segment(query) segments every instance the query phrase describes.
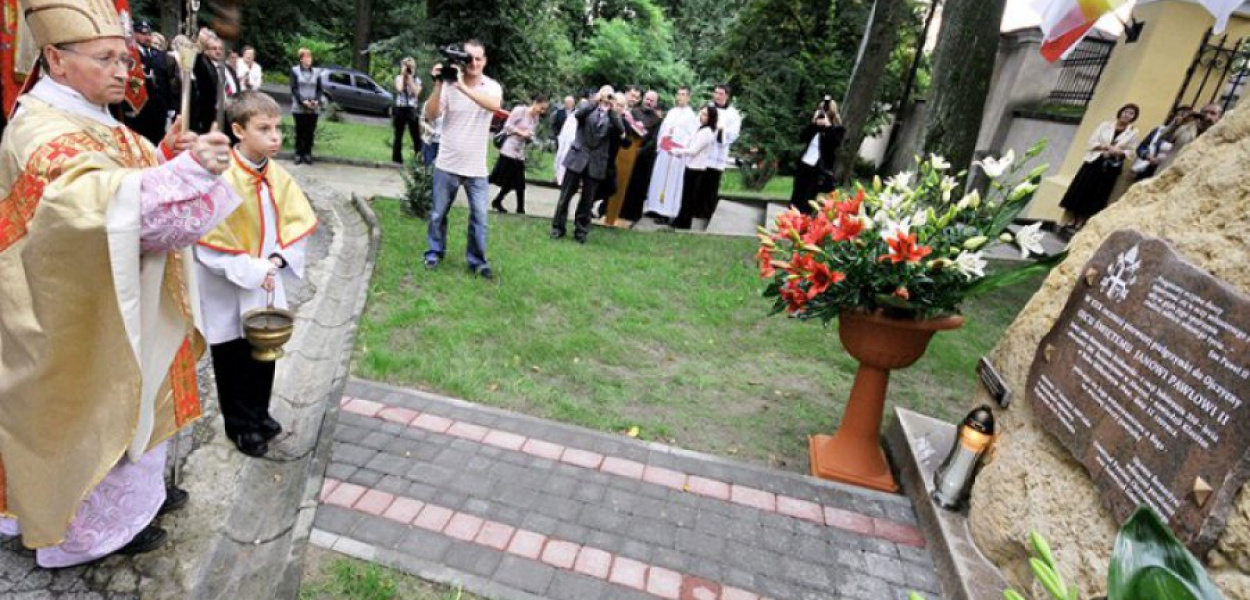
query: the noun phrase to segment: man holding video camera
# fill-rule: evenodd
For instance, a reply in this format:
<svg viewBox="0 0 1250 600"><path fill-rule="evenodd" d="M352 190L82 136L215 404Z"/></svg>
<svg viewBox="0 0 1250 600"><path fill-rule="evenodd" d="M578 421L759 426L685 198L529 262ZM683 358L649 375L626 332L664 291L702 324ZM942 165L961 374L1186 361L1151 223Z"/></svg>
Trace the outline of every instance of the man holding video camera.
<svg viewBox="0 0 1250 600"><path fill-rule="evenodd" d="M466 259L469 270L487 280L493 279L493 273L486 258L488 227L488 187L487 151L490 135L489 129L494 112L500 109L502 98L502 86L482 73L487 62L484 45L475 39L463 43L463 50L450 47L441 49L447 64L437 63L430 72L435 83L424 116L431 122L443 117L441 140L433 174L433 191L434 207L430 217L427 236L428 248L424 256L425 267L431 270L437 267L446 255L447 214L460 187L465 187L470 210Z"/></svg>

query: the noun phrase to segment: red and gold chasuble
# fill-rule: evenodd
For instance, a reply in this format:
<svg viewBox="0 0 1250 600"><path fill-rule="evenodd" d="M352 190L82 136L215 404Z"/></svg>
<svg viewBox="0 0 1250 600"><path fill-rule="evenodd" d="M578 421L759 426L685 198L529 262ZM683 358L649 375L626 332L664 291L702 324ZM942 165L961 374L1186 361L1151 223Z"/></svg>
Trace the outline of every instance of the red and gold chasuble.
<svg viewBox="0 0 1250 600"><path fill-rule="evenodd" d="M140 297L126 292L139 282L118 280L118 262L132 261L140 255L136 218L133 254L120 258L106 220L113 202L139 203L139 198L118 196L124 179L158 163L153 146L125 126L113 128L55 108L29 96L23 99L23 113L10 124L0 145L0 282L0 444L0 513L19 519L25 546L36 548L60 544L79 504L132 446L139 424L143 373L124 316L138 310L120 299ZM194 324L188 297L187 258L181 251L166 254L158 289L142 301L159 306L184 337L151 404L155 416L147 450L164 441L201 415L195 366L206 347Z"/></svg>

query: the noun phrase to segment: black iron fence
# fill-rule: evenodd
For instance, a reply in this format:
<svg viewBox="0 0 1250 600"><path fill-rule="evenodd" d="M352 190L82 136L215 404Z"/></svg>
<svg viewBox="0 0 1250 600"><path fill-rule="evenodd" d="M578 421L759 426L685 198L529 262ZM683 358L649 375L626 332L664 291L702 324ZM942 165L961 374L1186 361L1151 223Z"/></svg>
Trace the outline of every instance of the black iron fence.
<svg viewBox="0 0 1250 600"><path fill-rule="evenodd" d="M1060 76L1056 85L1049 95L1049 103L1081 107L1086 107L1092 97L1116 42L1114 40L1084 39L1062 62Z"/></svg>
<svg viewBox="0 0 1250 600"><path fill-rule="evenodd" d="M1230 39L1227 34L1218 37L1208 30L1198 51L1186 74L1184 82L1172 107L1187 105L1196 108L1213 102L1221 105L1226 112L1235 105L1244 93L1247 85L1250 81L1250 38Z"/></svg>

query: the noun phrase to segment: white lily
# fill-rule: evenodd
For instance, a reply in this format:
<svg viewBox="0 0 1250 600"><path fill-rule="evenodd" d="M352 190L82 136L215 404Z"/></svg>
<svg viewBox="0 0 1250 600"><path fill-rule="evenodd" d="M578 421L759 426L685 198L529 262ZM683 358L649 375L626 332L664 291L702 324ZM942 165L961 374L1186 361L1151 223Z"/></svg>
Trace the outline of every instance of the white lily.
<svg viewBox="0 0 1250 600"><path fill-rule="evenodd" d="M939 184L939 188L941 192L943 202L949 202L951 198L953 190L957 188L959 184L957 180L950 176L943 176L943 177Z"/></svg>
<svg viewBox="0 0 1250 600"><path fill-rule="evenodd" d="M943 157L935 154L930 154L930 164L934 170L948 170L952 165Z"/></svg>
<svg viewBox="0 0 1250 600"><path fill-rule="evenodd" d="M879 195L882 209L889 211L893 211L900 207L905 202L906 198L904 194L892 192L889 192Z"/></svg>
<svg viewBox="0 0 1250 600"><path fill-rule="evenodd" d="M912 180L914 173L910 171L902 171L886 180L886 185L887 187L899 190L908 190Z"/></svg>
<svg viewBox="0 0 1250 600"><path fill-rule="evenodd" d="M990 157L986 157L983 161L974 161L974 166L979 166L982 170L989 178L994 179L1002 176L1014 161L1014 150L1009 149L1001 158L997 159Z"/></svg>
<svg viewBox="0 0 1250 600"><path fill-rule="evenodd" d="M910 216L900 221L887 221L881 229L881 236L882 240L887 240L894 239L900 236L905 236L909 235L911 226L912 226Z"/></svg>
<svg viewBox="0 0 1250 600"><path fill-rule="evenodd" d="M1028 258L1030 253L1043 254L1044 252L1041 242L1043 235L1040 231L1041 223L1040 221L1030 225L1026 226L1017 231L1015 237L1015 241L1021 250L1021 258Z"/></svg>
<svg viewBox="0 0 1250 600"><path fill-rule="evenodd" d="M975 277L983 277L985 268L988 264L983 258L981 252L961 252L953 261L956 269L970 281Z"/></svg>
<svg viewBox="0 0 1250 600"><path fill-rule="evenodd" d="M912 225L916 227L922 227L927 224L930 216L928 210L923 210L916 213L912 222Z"/></svg>
<svg viewBox="0 0 1250 600"><path fill-rule="evenodd" d="M975 209L981 205L981 197L978 190L973 190L972 192L964 196L956 205L957 209L961 211L970 208Z"/></svg>

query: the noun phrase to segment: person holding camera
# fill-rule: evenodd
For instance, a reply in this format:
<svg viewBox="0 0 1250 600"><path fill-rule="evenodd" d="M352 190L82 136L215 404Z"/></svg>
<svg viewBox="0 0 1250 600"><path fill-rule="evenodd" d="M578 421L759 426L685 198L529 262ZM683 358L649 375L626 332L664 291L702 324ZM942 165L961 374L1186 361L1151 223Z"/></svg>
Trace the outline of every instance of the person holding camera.
<svg viewBox="0 0 1250 600"><path fill-rule="evenodd" d="M396 90L392 114L393 128L392 161L399 164L403 162L402 153L404 133L406 129L414 147L414 154L421 155L422 143L418 111L418 99L422 86L420 78L415 75L416 63L414 58L406 57L401 62L401 73L396 77L395 84Z"/></svg>
<svg viewBox="0 0 1250 600"><path fill-rule="evenodd" d="M835 156L845 134L836 102L826 95L809 123L800 134L800 142L806 147L796 166L790 206L805 214L812 214L814 210L810 203L818 194L831 192L835 187L834 174L834 164Z"/></svg>
<svg viewBox="0 0 1250 600"><path fill-rule="evenodd" d="M487 60L484 44L474 39L463 43L463 50L450 47L441 50L449 64L436 63L431 72L434 82L430 101L426 103L425 118L432 122L442 117L443 123L440 144L433 174L434 207L430 217L427 236L428 248L423 258L426 269L436 269L446 253L447 214L459 188L463 186L467 194L470 211L466 257L468 269L476 275L488 280L493 279L493 273L486 258L488 230L488 209L487 154L492 116L501 107L502 87L483 73Z"/></svg>
<svg viewBox="0 0 1250 600"><path fill-rule="evenodd" d="M504 125L505 140L500 148L499 156L488 181L500 188L492 203L492 208L497 212L506 214L507 210L502 205L503 198L509 191L516 191L516 214L525 215L525 155L526 147L533 139L537 132L538 124L548 108L548 97L543 94L537 94L529 105L518 105L511 111L508 119Z"/></svg>
<svg viewBox="0 0 1250 600"><path fill-rule="evenodd" d="M560 196L552 223L551 239L559 239L565 236L568 212L571 199L580 189L581 193L575 215L575 238L580 244L586 242L591 222L591 208L596 198L597 189L608 177L612 138L619 139L625 130L620 115L625 106L616 102L613 87L605 85L587 101L582 103L573 115L577 122L576 136L562 165L566 168L561 186Z"/></svg>

